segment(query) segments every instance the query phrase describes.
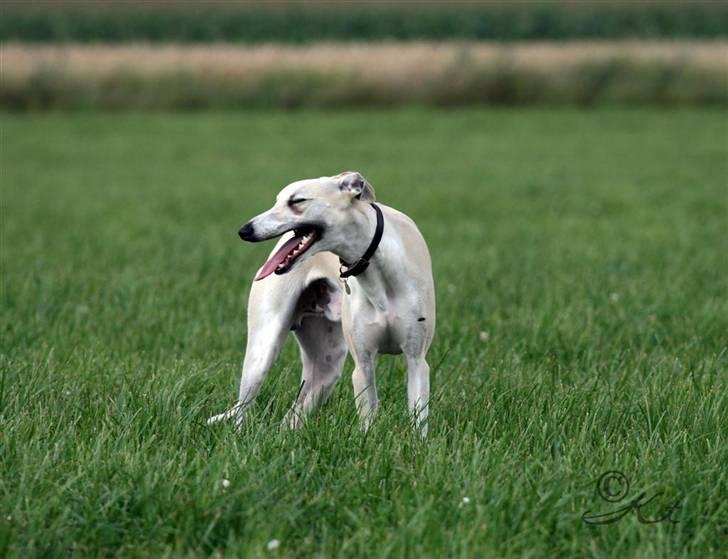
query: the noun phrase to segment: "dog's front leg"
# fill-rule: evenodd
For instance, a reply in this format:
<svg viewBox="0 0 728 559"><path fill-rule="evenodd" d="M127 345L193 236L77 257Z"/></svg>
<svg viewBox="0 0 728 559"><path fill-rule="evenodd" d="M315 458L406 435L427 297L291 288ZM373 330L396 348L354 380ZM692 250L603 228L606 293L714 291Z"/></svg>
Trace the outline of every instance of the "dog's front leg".
<svg viewBox="0 0 728 559"><path fill-rule="evenodd" d="M427 434L428 428L429 389L429 379L430 369L428 364L423 355L413 356L407 355L408 382L408 409L415 422L415 426L424 438Z"/></svg>
<svg viewBox="0 0 728 559"><path fill-rule="evenodd" d="M351 353L355 363L355 368L353 372L352 378L356 404L361 423L361 427L363 431L367 431L375 417L378 407L378 402L375 378L375 354L367 350L365 351L355 351Z"/></svg>

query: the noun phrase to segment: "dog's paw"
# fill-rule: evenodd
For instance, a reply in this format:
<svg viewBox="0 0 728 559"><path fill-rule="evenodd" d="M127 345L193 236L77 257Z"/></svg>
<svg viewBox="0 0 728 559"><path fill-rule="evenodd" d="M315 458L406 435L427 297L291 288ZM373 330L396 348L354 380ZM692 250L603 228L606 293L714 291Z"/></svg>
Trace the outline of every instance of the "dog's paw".
<svg viewBox="0 0 728 559"><path fill-rule="evenodd" d="M285 430L296 430L300 429L303 425L304 419L301 414L301 411L295 408L291 408L286 414L283 419L281 424L281 428Z"/></svg>
<svg viewBox="0 0 728 559"><path fill-rule="evenodd" d="M222 414L218 414L210 417L206 420L206 424L209 426L226 420L226 415L227 414L223 413Z"/></svg>
<svg viewBox="0 0 728 559"><path fill-rule="evenodd" d="M207 419L207 425L212 425L232 419L234 419L236 428L241 429L243 422L243 407L241 404L237 404L225 412L212 416Z"/></svg>

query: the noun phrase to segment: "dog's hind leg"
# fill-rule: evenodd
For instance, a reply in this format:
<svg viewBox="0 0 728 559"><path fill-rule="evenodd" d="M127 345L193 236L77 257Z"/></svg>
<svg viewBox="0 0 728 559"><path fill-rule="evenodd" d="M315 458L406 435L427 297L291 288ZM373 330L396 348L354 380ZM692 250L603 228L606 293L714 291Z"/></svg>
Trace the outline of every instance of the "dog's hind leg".
<svg viewBox="0 0 728 559"><path fill-rule="evenodd" d="M230 419L234 419L236 427L240 428L244 420L245 409L255 400L265 377L278 355L284 341L290 330L298 296L297 292L281 282L273 289L256 282L251 289L248 307L248 331L245 355L242 370L238 400L236 404L227 411L209 418L207 423L211 424Z"/></svg>
<svg viewBox="0 0 728 559"><path fill-rule="evenodd" d="M343 335L340 322L328 320L325 316L306 316L294 332L300 347L302 362L302 384L299 394L283 420L283 427L294 429L299 428L307 414L325 402L328 398L341 375L347 352L347 348Z"/></svg>
<svg viewBox="0 0 728 559"><path fill-rule="evenodd" d="M234 406L225 412L214 416L208 419L208 424L234 419L236 427L240 428L243 422L245 409L253 402L259 391L265 377L278 355L289 329L289 325L282 324L277 320L273 320L264 327L249 331L240 384L238 401Z"/></svg>

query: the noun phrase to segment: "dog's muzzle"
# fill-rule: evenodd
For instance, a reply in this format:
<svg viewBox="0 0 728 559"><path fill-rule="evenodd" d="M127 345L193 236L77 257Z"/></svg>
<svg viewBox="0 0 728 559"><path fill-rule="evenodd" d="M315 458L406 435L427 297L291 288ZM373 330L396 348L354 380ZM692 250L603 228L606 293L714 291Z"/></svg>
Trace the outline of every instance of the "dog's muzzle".
<svg viewBox="0 0 728 559"><path fill-rule="evenodd" d="M238 233L240 238L244 241L255 241L254 227L250 221L241 227Z"/></svg>

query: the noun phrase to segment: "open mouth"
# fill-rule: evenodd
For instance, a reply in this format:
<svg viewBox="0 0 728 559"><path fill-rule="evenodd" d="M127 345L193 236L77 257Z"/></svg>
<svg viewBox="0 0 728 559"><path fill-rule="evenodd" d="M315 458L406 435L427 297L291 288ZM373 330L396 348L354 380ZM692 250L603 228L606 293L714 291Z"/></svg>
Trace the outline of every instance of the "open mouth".
<svg viewBox="0 0 728 559"><path fill-rule="evenodd" d="M256 282L274 273L278 275L284 274L290 270L294 264L321 236L321 230L313 226L306 226L294 230L294 237L288 241L274 254L268 259L259 271L255 278Z"/></svg>

